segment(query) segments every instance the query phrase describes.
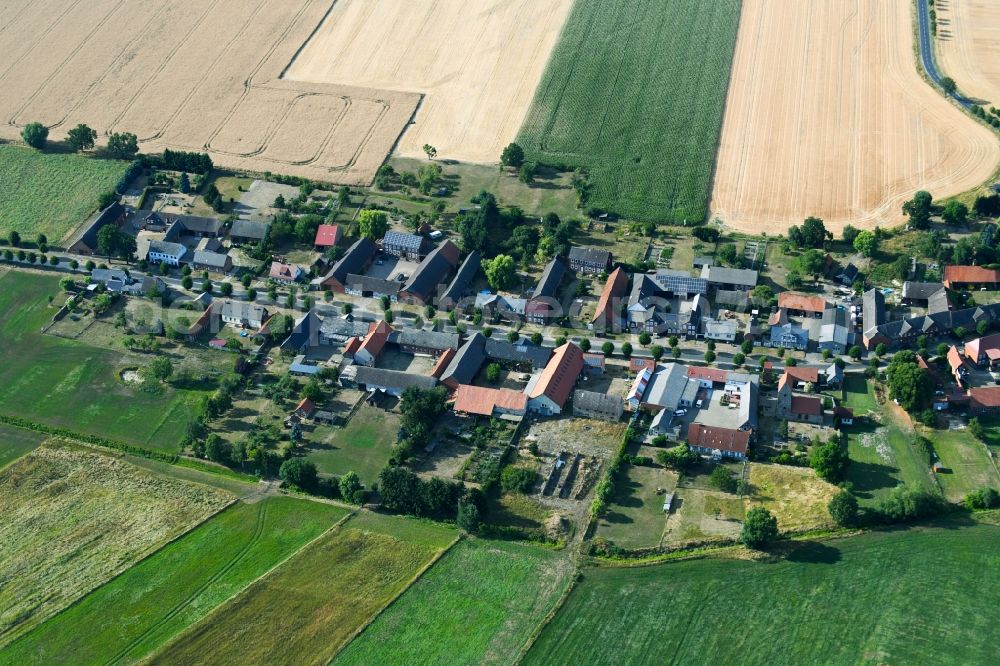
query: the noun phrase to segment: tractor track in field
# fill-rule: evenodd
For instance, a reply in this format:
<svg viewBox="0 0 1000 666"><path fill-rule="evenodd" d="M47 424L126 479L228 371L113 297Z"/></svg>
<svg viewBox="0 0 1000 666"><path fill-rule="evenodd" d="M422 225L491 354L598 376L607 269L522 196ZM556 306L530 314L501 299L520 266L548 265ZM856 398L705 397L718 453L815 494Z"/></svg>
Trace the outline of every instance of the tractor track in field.
<svg viewBox="0 0 1000 666"><path fill-rule="evenodd" d="M150 626L115 655L105 663L109 666L122 662L129 653L194 602L207 589L235 567L247 554L259 539L262 534L267 514L267 502L260 502L258 507L257 518L253 534L236 554L192 593L173 607L161 618Z"/></svg>

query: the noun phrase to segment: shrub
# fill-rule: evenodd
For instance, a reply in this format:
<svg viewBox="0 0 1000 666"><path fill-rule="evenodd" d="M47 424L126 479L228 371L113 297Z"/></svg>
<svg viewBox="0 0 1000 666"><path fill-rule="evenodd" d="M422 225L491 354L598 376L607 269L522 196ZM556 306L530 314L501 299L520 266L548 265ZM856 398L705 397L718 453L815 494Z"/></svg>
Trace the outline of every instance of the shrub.
<svg viewBox="0 0 1000 666"><path fill-rule="evenodd" d="M722 491L731 493L736 491L737 487L737 481L732 475L729 469L721 465L715 467L710 476L709 480L712 485Z"/></svg>
<svg viewBox="0 0 1000 666"><path fill-rule="evenodd" d="M945 507L945 503L940 496L908 484L893 488L890 492L881 502L879 506L879 511L884 519L889 522L903 522L920 519L941 513Z"/></svg>
<svg viewBox="0 0 1000 666"><path fill-rule="evenodd" d="M828 511L835 522L841 526L850 527L858 524L859 510L857 499L849 490L841 490L838 494L833 497L828 504Z"/></svg>
<svg viewBox="0 0 1000 666"><path fill-rule="evenodd" d="M360 504L364 501L365 491L359 477L356 472L349 471L340 478L338 485L341 497L346 501L355 504Z"/></svg>
<svg viewBox="0 0 1000 666"><path fill-rule="evenodd" d="M512 492L529 493L535 482L536 476L536 472L532 469L522 467L508 466L503 469L501 476L501 486L504 492Z"/></svg>
<svg viewBox="0 0 1000 666"><path fill-rule="evenodd" d="M970 493L964 499L965 506L970 510L980 510L994 508L1000 506L1000 495L997 491L990 487L985 487L981 489Z"/></svg>
<svg viewBox="0 0 1000 666"><path fill-rule="evenodd" d="M769 543L775 540L779 535L776 517L766 509L758 506L752 508L747 512L740 535L740 541L749 548L762 549Z"/></svg>

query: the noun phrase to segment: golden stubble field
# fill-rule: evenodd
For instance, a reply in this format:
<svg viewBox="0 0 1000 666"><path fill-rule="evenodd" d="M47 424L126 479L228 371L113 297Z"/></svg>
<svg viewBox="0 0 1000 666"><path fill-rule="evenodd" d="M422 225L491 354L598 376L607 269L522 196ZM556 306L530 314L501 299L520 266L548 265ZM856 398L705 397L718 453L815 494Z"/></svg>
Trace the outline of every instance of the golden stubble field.
<svg viewBox="0 0 1000 666"><path fill-rule="evenodd" d="M0 0L0 138L17 138L23 125L37 120L51 128L50 137L58 139L79 122L90 124L103 138L112 131L135 132L145 153L162 149L207 150L219 165L258 171L271 171L348 184L368 183L409 122L421 96L414 92L283 80L280 74L331 9L331 0L199 0Z"/></svg>
<svg viewBox="0 0 1000 666"><path fill-rule="evenodd" d="M951 76L956 82L961 92L972 99L981 100L985 106L1000 106L1000 3L995 0L950 0L936 4L938 34L935 41L939 63L944 75Z"/></svg>
<svg viewBox="0 0 1000 666"><path fill-rule="evenodd" d="M919 77L913 50L911 3L902 1L836 0L744 0L711 203L712 215L739 230L777 234L811 214L825 219L828 229L840 230L847 224L868 228L902 222L901 203L923 188L939 198L971 189L986 180L1000 163L1000 146L995 135L953 106Z"/></svg>
<svg viewBox="0 0 1000 666"><path fill-rule="evenodd" d="M502 148L514 138L526 114L550 54L571 7L571 0L340 0L285 73L285 80L344 84L396 91L412 91L425 94L414 120L396 148L403 157L423 156L422 146L427 142L437 148L440 157L473 162L497 162Z"/></svg>

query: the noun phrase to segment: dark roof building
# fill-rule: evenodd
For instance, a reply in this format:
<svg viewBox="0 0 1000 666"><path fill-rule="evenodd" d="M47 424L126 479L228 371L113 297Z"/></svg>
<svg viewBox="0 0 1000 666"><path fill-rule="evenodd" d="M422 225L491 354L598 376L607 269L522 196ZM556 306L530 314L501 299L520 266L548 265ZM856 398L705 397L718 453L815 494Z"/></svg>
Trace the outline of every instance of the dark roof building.
<svg viewBox="0 0 1000 666"><path fill-rule="evenodd" d="M485 353L488 359L520 365L530 364L533 369L544 368L552 354L552 348L521 343L512 343L507 340L488 338L485 345Z"/></svg>
<svg viewBox="0 0 1000 666"><path fill-rule="evenodd" d="M472 251L461 265L450 283L440 296L438 303L439 308L447 311L456 307L467 292L479 270L481 262L481 254L477 251Z"/></svg>
<svg viewBox="0 0 1000 666"><path fill-rule="evenodd" d="M438 286L443 282L457 263L458 249L450 240L446 240L427 255L399 292L399 297L412 302L425 303L429 302Z"/></svg>
<svg viewBox="0 0 1000 666"><path fill-rule="evenodd" d="M261 222L238 219L233 222L230 232L230 241L237 244L262 241L266 237L270 224L267 222Z"/></svg>
<svg viewBox="0 0 1000 666"><path fill-rule="evenodd" d="M437 381L434 377L393 370L384 369L360 365L352 365L345 368L340 375L340 383L345 386L357 386L369 391L383 391L391 395L399 396L407 389L413 387L425 389L433 388L437 385Z"/></svg>
<svg viewBox="0 0 1000 666"><path fill-rule="evenodd" d="M101 228L113 224L119 228L123 225L128 215L128 210L119 203L115 202L102 211L87 225L83 228L69 245L68 250L73 253L87 255L92 255L97 253L98 234Z"/></svg>
<svg viewBox="0 0 1000 666"><path fill-rule="evenodd" d="M544 323L548 318L560 314L557 301L558 290L566 271L566 266L559 257L554 257L546 266L532 294L525 307L526 318L533 323Z"/></svg>
<svg viewBox="0 0 1000 666"><path fill-rule="evenodd" d="M351 246L340 260L330 269L326 275L318 279L319 286L326 287L338 292L344 292L348 274L361 274L374 258L377 252L377 247L370 239L362 237Z"/></svg>
<svg viewBox="0 0 1000 666"><path fill-rule="evenodd" d="M570 269L581 273L594 274L610 271L612 263L612 254L608 251L595 248L579 247L575 246L570 248L568 255L568 261Z"/></svg>
<svg viewBox="0 0 1000 666"><path fill-rule="evenodd" d="M758 282L758 272L754 270L728 268L717 266L704 266L700 277L707 280L709 284L718 288L729 290L741 290L746 291L752 289Z"/></svg>
<svg viewBox="0 0 1000 666"><path fill-rule="evenodd" d="M487 339L482 333L477 330L459 349L441 376L441 382L453 390L463 384L470 384L478 372L486 358L485 348Z"/></svg>
<svg viewBox="0 0 1000 666"><path fill-rule="evenodd" d="M397 345L403 350L411 353L436 355L447 349L458 350L461 337L456 333L452 333L433 331L425 331L418 329L404 329L390 334L389 342Z"/></svg>
<svg viewBox="0 0 1000 666"><path fill-rule="evenodd" d="M399 281L379 278L371 276L355 274L348 274L344 287L344 291L350 294L375 298L379 298L382 296L389 296L391 300L395 301L398 293L402 285Z"/></svg>
<svg viewBox="0 0 1000 666"><path fill-rule="evenodd" d="M425 238L420 235L390 230L386 232L382 240L382 248L385 253L394 256L404 256L410 259L419 259L424 253L427 242Z"/></svg>

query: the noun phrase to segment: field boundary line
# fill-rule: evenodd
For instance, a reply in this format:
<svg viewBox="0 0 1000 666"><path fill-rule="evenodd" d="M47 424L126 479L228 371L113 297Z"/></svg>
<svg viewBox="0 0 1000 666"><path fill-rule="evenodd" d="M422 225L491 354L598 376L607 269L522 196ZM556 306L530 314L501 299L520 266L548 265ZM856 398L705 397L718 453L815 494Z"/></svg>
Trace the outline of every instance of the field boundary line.
<svg viewBox="0 0 1000 666"><path fill-rule="evenodd" d="M464 538L459 534L424 565L405 585L400 591L381 608L374 613L370 618L355 630L352 634L341 643L326 663L331 664L344 649L358 637L386 611L391 607L428 571L449 552L457 544Z"/></svg>
<svg viewBox="0 0 1000 666"><path fill-rule="evenodd" d="M553 607L529 636L524 643L519 651L514 663L515 666L519 666L523 661L531 649L540 637L542 633L561 610L565 604L581 578L582 572L582 568L578 560L575 560L569 583Z"/></svg>
<svg viewBox="0 0 1000 666"><path fill-rule="evenodd" d="M13 640L3 643L4 638L0 636L0 653L4 652L9 648L41 628L50 621L81 603L95 591L115 581L133 568L145 562L163 549L168 547L204 525L241 500L235 496L231 501L217 511L212 513L177 535L148 552L137 560L116 573L111 577L87 590L69 604L32 627L27 631L18 635Z"/></svg>
<svg viewBox="0 0 1000 666"><path fill-rule="evenodd" d="M250 537L237 553L225 563L201 585L185 598L176 604L143 632L108 660L106 664L114 664L120 662L132 651L138 647L147 639L153 636L167 623L188 607L211 586L224 576L240 562L260 539L267 519L267 510L268 504L266 500L258 503L256 524Z"/></svg>
<svg viewBox="0 0 1000 666"><path fill-rule="evenodd" d="M229 597L223 600L199 620L186 627L153 652L145 656L147 658L152 657L162 652L167 648L178 642L208 620L219 613L232 602L239 597L247 593L264 579L293 558L339 528L358 511L349 512L328 528L278 562L259 576L246 584L243 588L237 591Z"/></svg>

